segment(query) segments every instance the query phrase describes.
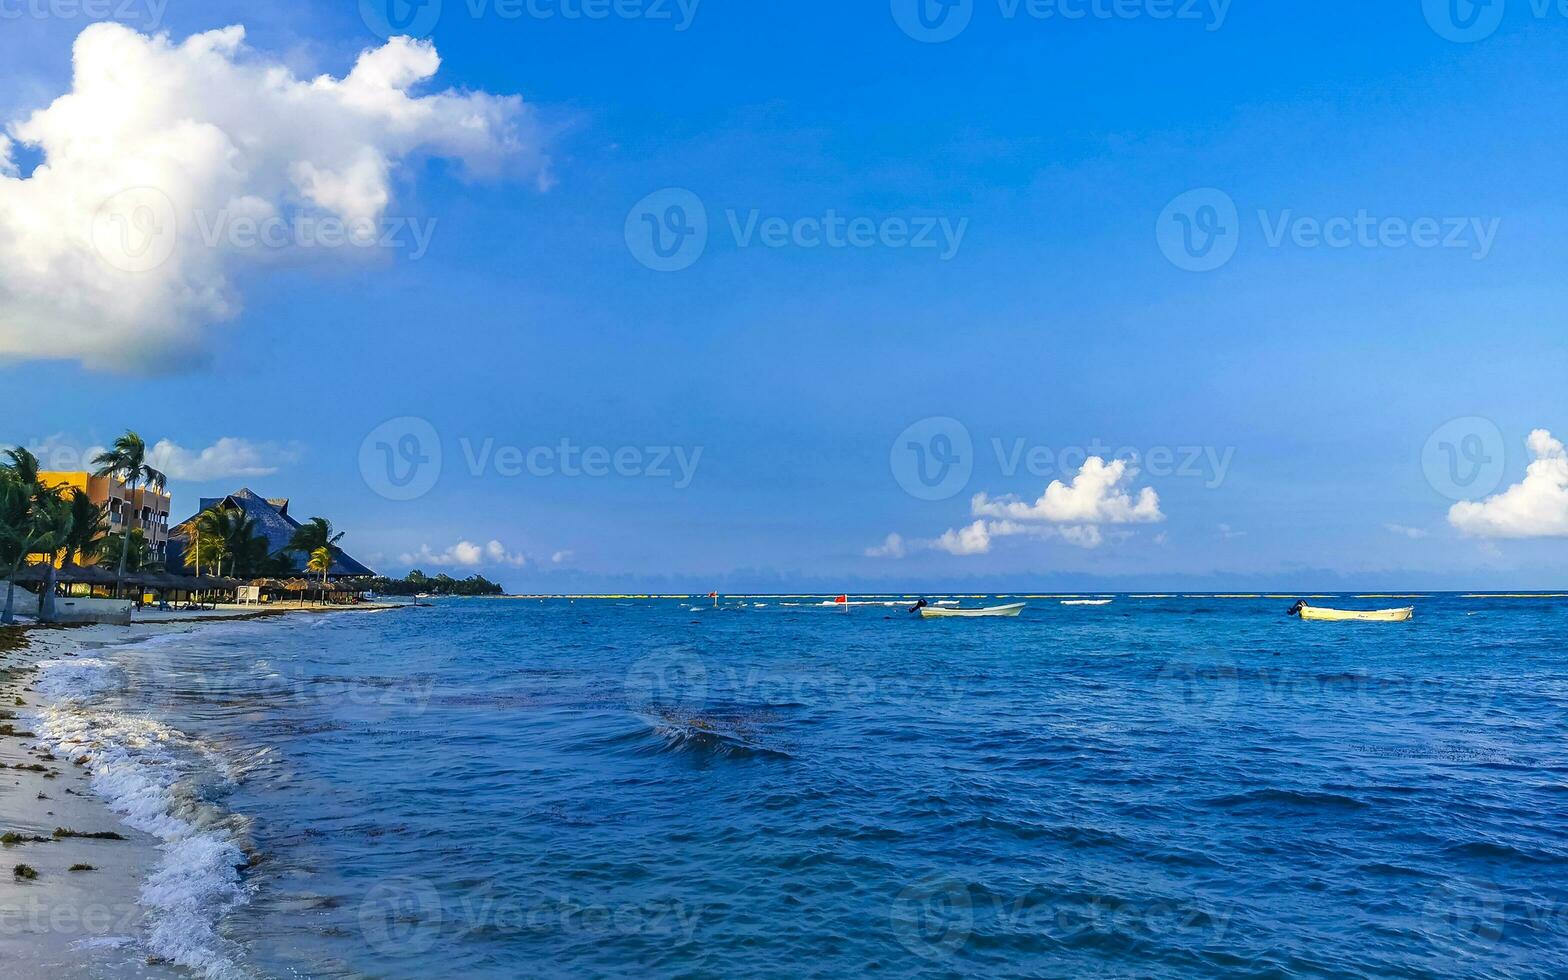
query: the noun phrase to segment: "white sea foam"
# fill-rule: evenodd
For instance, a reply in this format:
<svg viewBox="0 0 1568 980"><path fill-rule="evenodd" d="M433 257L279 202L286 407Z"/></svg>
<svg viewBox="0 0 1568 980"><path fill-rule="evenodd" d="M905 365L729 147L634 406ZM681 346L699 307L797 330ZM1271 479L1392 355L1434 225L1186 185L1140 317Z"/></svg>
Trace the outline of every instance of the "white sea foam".
<svg viewBox="0 0 1568 980"><path fill-rule="evenodd" d="M92 788L126 824L162 840L160 864L143 885L140 898L150 924L145 943L151 953L214 980L245 976L236 963L237 949L217 932L220 918L249 899L238 871L247 859L239 843L244 833L243 821L203 801L197 788L204 779L225 778L220 755L206 745L154 720L97 710L90 703L97 695L124 688L125 674L112 663L94 657L42 662L37 689L53 703L36 711L32 723L41 737L66 757L86 757Z"/></svg>
<svg viewBox="0 0 1568 980"><path fill-rule="evenodd" d="M44 660L39 663L40 674L35 688L49 701L58 704L70 704L85 703L111 691L123 690L127 682L126 673L111 662L94 658Z"/></svg>

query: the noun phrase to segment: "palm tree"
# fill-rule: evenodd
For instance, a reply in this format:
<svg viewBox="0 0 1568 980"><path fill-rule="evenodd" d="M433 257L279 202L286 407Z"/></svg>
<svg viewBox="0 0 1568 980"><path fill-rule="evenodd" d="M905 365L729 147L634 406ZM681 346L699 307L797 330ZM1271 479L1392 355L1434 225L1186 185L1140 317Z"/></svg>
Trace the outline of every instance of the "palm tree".
<svg viewBox="0 0 1568 980"><path fill-rule="evenodd" d="M332 550L324 545L312 551L307 566L307 570L313 572L320 572L322 587L322 600L324 603L324 595L327 575L333 560Z"/></svg>
<svg viewBox="0 0 1568 980"><path fill-rule="evenodd" d="M144 531L140 528L135 528L127 539L114 537L103 539L103 560L122 567L128 572L134 573L154 564L151 547L146 540Z"/></svg>
<svg viewBox="0 0 1568 980"><path fill-rule="evenodd" d="M14 624L14 604L15 578L27 556L34 551L35 527L32 514L32 495L10 466L0 467L0 560L7 570L7 584L5 604L0 616L0 624Z"/></svg>
<svg viewBox="0 0 1568 980"><path fill-rule="evenodd" d="M45 489L35 498L33 508L34 538L31 552L45 555L46 580L40 588L38 617L41 622L52 622L55 616L55 596L58 562L62 560L62 553L68 554L73 528L73 504L55 491Z"/></svg>
<svg viewBox="0 0 1568 980"><path fill-rule="evenodd" d="M6 463L0 465L0 560L8 570L6 599L0 623L14 624L14 584L16 576L28 556L39 551L40 529L37 517L37 504L43 489L38 480L39 465L37 459L25 448L19 447L5 452Z"/></svg>
<svg viewBox="0 0 1568 980"><path fill-rule="evenodd" d="M329 519L313 516L310 520L296 529L286 549L311 556L318 549L324 547L335 550L335 545L344 536L344 532L335 532Z"/></svg>
<svg viewBox="0 0 1568 980"><path fill-rule="evenodd" d="M70 499L72 522L71 534L66 546L65 565L78 565L90 563L103 552L105 539L109 530L105 507L93 502L88 495L79 489L73 488Z"/></svg>
<svg viewBox="0 0 1568 980"><path fill-rule="evenodd" d="M237 511L232 517L228 536L225 540L225 548L231 556L231 575L242 576L257 574L266 561L269 544L266 538L259 534L256 519Z"/></svg>
<svg viewBox="0 0 1568 980"><path fill-rule="evenodd" d="M6 451L4 455L9 462L4 464L29 497L36 497L42 489L39 479L40 464L36 457L29 451L21 446Z"/></svg>
<svg viewBox="0 0 1568 980"><path fill-rule="evenodd" d="M228 511L214 506L198 515L195 528L195 540L198 544L187 551L186 565L196 564L198 570L201 564L213 564L217 575L221 575L223 561L228 555L228 546L233 527L233 522Z"/></svg>
<svg viewBox="0 0 1568 980"><path fill-rule="evenodd" d="M163 473L147 464L145 442L137 433L129 430L118 438L110 449L94 458L93 463L99 466L95 476L118 478L128 487L130 503L134 503L135 490L144 483L162 493L168 481ZM116 573L115 595L119 596L125 568L125 560L130 548L129 543L133 514L128 510L122 515L124 524L123 541Z"/></svg>

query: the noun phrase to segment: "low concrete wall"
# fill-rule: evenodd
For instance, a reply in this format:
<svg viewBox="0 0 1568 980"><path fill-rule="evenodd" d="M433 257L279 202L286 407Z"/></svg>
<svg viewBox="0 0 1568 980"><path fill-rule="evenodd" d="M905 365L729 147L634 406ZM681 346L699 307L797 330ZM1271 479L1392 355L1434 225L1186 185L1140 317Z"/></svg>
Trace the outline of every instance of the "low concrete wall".
<svg viewBox="0 0 1568 980"><path fill-rule="evenodd" d="M70 624L97 623L119 625L130 625L134 603L128 600L92 599L81 597L56 597L54 622Z"/></svg>
<svg viewBox="0 0 1568 980"><path fill-rule="evenodd" d="M134 602L130 600L97 599L74 597L56 597L54 623L75 625L89 624L130 625ZM15 587L15 612L31 617L38 608L38 593L20 584ZM6 582L0 579L0 603L3 603Z"/></svg>

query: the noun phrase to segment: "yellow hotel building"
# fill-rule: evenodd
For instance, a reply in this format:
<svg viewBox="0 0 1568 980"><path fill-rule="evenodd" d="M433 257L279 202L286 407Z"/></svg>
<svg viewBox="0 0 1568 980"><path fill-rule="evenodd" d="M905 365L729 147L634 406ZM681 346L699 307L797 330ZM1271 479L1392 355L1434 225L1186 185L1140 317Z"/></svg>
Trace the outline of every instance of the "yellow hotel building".
<svg viewBox="0 0 1568 980"><path fill-rule="evenodd" d="M85 492L92 501L107 508L111 535L118 536L124 533L127 520L132 529L142 528L155 563L161 564L166 558L170 496L147 487L139 487L133 492L118 478L95 476L85 472L44 471L39 474L40 483L53 487L72 488Z"/></svg>

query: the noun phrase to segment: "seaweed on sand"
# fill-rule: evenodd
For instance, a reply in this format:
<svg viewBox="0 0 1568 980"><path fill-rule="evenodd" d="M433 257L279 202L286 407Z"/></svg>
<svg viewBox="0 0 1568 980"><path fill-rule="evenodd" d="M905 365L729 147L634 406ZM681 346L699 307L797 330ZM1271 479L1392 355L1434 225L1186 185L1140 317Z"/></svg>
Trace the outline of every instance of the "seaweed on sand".
<svg viewBox="0 0 1568 980"><path fill-rule="evenodd" d="M126 840L124 836L116 832L111 831L95 832L80 832L61 827L56 827L53 832L54 837L60 839L71 838L105 840Z"/></svg>
<svg viewBox="0 0 1568 980"><path fill-rule="evenodd" d="M53 839L40 836L18 834L12 830L0 835L0 845L8 847L23 843L50 843Z"/></svg>

